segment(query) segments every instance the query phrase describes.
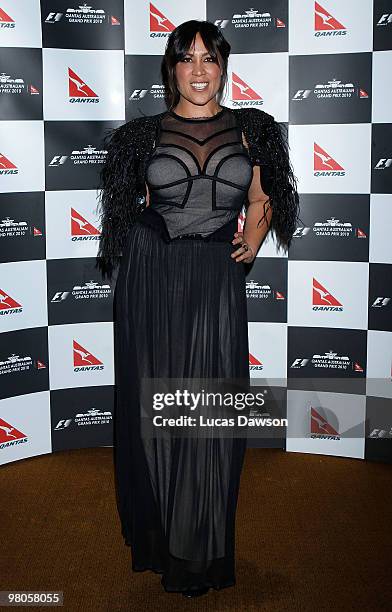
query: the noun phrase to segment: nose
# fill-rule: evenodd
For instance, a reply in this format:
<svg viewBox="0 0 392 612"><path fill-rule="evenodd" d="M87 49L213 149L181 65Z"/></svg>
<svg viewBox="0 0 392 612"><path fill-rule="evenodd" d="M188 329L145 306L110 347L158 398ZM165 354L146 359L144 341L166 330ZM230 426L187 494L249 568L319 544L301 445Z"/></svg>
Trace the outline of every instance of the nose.
<svg viewBox="0 0 392 612"><path fill-rule="evenodd" d="M194 60L193 65L192 74L197 75L203 74L205 71L204 64L202 60L203 59L199 59L195 61Z"/></svg>

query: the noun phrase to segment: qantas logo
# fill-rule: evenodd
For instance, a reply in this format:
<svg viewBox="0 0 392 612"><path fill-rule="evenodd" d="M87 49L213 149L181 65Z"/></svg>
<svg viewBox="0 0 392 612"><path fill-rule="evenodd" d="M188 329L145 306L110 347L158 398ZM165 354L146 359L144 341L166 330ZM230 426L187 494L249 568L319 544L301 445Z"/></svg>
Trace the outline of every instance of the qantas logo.
<svg viewBox="0 0 392 612"><path fill-rule="evenodd" d="M311 422L310 426L311 432L311 438L326 439L340 440L340 435L333 426L329 423L327 419L323 416L312 406L310 416Z"/></svg>
<svg viewBox="0 0 392 612"><path fill-rule="evenodd" d="M326 311L330 312L337 311L343 311L343 305L338 301L336 297L331 294L325 287L314 278L313 277L312 298L312 307L313 311Z"/></svg>
<svg viewBox="0 0 392 612"><path fill-rule="evenodd" d="M314 143L314 177L323 176L345 176L345 171L343 167L332 157L323 149L316 143Z"/></svg>
<svg viewBox="0 0 392 612"><path fill-rule="evenodd" d="M71 236L73 242L79 241L92 240L98 240L101 234L99 230L83 216L77 211L72 207L70 211L71 215Z"/></svg>
<svg viewBox="0 0 392 612"><path fill-rule="evenodd" d="M261 361L256 357L253 354L249 353L249 367L250 371L261 371L264 367Z"/></svg>
<svg viewBox="0 0 392 612"><path fill-rule="evenodd" d="M80 78L79 75L70 68L68 68L69 99L70 103L98 103L99 101L98 95Z"/></svg>
<svg viewBox="0 0 392 612"><path fill-rule="evenodd" d="M4 291L0 288L0 315L14 314L22 312L23 308L17 301Z"/></svg>
<svg viewBox="0 0 392 612"><path fill-rule="evenodd" d="M18 174L18 169L16 165L9 159L4 155L0 152L0 175L3 175Z"/></svg>
<svg viewBox="0 0 392 612"><path fill-rule="evenodd" d="M262 97L243 80L237 74L233 72L232 75L232 98L233 106L262 106L264 103Z"/></svg>
<svg viewBox="0 0 392 612"><path fill-rule="evenodd" d="M104 366L102 362L94 355L86 349L75 340L73 340L73 360L74 372L86 371L97 370L103 370Z"/></svg>
<svg viewBox="0 0 392 612"><path fill-rule="evenodd" d="M347 35L347 32L345 26L323 7L317 2L315 2L314 15L314 28L316 37L325 36Z"/></svg>
<svg viewBox="0 0 392 612"><path fill-rule="evenodd" d="M149 12L150 10L150 37L163 37L168 36L169 33L175 29L176 26L158 9L150 2Z"/></svg>
<svg viewBox="0 0 392 612"><path fill-rule="evenodd" d="M2 28L6 28L11 29L15 28L15 23L13 19L2 9L0 7L0 29Z"/></svg>
<svg viewBox="0 0 392 612"><path fill-rule="evenodd" d="M6 448L11 446L15 446L27 442L28 438L26 434L1 418L0 419L0 449Z"/></svg>
<svg viewBox="0 0 392 612"><path fill-rule="evenodd" d="M368 237L366 233L362 229L358 227L357 229L356 227L356 237L361 239L366 238Z"/></svg>

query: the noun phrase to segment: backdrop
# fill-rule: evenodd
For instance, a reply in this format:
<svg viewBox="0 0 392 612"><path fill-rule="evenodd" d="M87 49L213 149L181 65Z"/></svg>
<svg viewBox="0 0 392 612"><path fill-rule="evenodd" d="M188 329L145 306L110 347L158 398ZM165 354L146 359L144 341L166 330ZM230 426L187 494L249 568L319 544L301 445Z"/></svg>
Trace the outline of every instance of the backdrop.
<svg viewBox="0 0 392 612"><path fill-rule="evenodd" d="M96 207L98 176L106 155L102 140L107 130L142 114L154 114L164 110L160 63L169 31L189 18L208 19L218 25L232 46L225 105L261 108L274 116L288 131L291 158L299 183L301 219L289 253L279 252L269 234L248 274L250 372L254 386L268 380L266 414L287 415L288 427L265 439L249 440L250 446L276 445L287 450L391 461L392 251L390 247L392 170L392 4L391 0L320 0L263 0L252 6L237 0L130 1L98 0L79 5L71 0L0 0L0 236L1 252L0 279L0 463L58 450L112 444L114 381L112 304L114 284L103 282L94 265L100 234Z"/></svg>

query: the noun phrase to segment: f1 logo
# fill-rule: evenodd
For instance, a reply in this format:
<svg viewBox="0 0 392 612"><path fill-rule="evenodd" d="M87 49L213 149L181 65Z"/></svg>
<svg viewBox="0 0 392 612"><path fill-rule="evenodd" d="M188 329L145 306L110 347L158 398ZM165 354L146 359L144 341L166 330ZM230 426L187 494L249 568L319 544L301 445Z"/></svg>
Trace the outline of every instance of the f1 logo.
<svg viewBox="0 0 392 612"><path fill-rule="evenodd" d="M56 21L60 21L63 15L63 13L60 13L50 12L45 20L45 23L55 23Z"/></svg>
<svg viewBox="0 0 392 612"><path fill-rule="evenodd" d="M217 19L219 20L215 20L214 24L221 29L225 28L226 26L229 22L229 20L225 20Z"/></svg>
<svg viewBox="0 0 392 612"><path fill-rule="evenodd" d="M143 98L144 98L148 91L147 89L135 89L132 93L129 98L129 100L139 100Z"/></svg>

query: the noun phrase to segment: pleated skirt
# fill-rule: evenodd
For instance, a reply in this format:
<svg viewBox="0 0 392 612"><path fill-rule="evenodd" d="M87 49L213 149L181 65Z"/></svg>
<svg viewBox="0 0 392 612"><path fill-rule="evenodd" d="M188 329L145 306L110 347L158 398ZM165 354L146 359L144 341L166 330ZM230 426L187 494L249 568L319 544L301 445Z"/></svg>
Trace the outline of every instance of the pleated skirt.
<svg viewBox="0 0 392 612"><path fill-rule="evenodd" d="M229 255L239 247L229 241L179 240L165 241L159 231L138 221L129 232L117 278L114 300L115 402L114 427L114 460L117 505L125 544L131 548L132 571L151 570L160 574L163 587L169 592L208 587L218 589L235 585L235 518L241 475L247 438L231 437L206 438L172 437L149 439L141 435L140 388L143 377L230 378L249 379L245 268L243 262L237 262Z"/></svg>

